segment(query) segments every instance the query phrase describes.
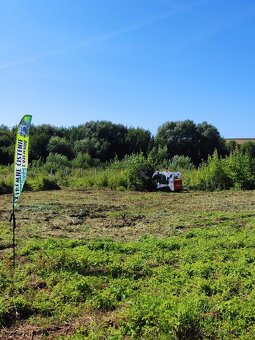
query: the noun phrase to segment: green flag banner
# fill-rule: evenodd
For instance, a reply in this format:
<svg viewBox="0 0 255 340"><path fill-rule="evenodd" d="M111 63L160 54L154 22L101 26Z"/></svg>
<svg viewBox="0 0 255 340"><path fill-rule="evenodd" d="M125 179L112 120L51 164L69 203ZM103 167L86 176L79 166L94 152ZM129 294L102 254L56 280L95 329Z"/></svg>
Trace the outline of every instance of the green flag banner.
<svg viewBox="0 0 255 340"><path fill-rule="evenodd" d="M15 150L14 161L14 175L13 198L13 207L16 206L18 200L23 188L26 179L28 164L28 158L29 136L29 130L31 125L32 115L25 115L21 120L18 126L17 130Z"/></svg>

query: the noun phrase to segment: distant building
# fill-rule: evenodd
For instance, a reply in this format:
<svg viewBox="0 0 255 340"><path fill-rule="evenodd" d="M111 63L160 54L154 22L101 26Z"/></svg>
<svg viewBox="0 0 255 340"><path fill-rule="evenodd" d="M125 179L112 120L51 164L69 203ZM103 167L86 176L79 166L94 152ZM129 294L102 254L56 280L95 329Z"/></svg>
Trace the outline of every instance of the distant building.
<svg viewBox="0 0 255 340"><path fill-rule="evenodd" d="M233 141L237 143L238 144L243 144L247 142L251 142L255 143L255 138L227 138L226 137L225 142L229 142Z"/></svg>

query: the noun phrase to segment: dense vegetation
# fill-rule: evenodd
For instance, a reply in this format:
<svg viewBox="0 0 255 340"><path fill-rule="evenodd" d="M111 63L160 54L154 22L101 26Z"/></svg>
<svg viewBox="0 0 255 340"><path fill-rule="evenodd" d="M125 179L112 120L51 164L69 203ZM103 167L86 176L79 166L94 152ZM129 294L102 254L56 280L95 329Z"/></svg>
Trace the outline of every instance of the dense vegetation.
<svg viewBox="0 0 255 340"><path fill-rule="evenodd" d="M39 160L44 163L53 154L57 154L66 157L68 161L72 161L76 166L85 167L94 166L117 159L121 160L127 155L142 153L146 156L150 154L153 159L159 161L171 158L175 155L182 155L190 157L193 163L197 165L203 160L207 160L208 155L212 155L216 148L219 155L224 155L228 153L229 149L225 144L217 129L208 123L196 124L189 120L178 122L168 122L159 127L158 131L155 137L151 135L150 131L139 128L128 128L120 124L115 124L105 121L88 122L77 127L65 128L59 128L48 125L32 126L30 133L30 151L29 158L31 163L34 160ZM2 125L0 128L0 164L7 165L13 163L13 158L16 129L14 128L10 129Z"/></svg>
<svg viewBox="0 0 255 340"><path fill-rule="evenodd" d="M215 127L205 122L197 125L189 120L180 122L167 122L159 127L157 134L154 138L149 131L139 128L128 128L120 124L115 124L105 121L89 122L78 127L64 128L58 128L48 125L32 126L30 136L30 151L29 159L31 163L26 189L30 190L55 189L66 186L73 187L109 187L113 189L150 190L156 187L140 174L151 173L156 169L182 170L184 174L184 183L187 188L211 190L235 188L250 189L255 188L255 143L248 142L239 146L233 142L226 144ZM10 192L12 185L12 170L10 165L13 161L15 133L15 128L11 129L1 125L0 130L0 193Z"/></svg>
<svg viewBox="0 0 255 340"><path fill-rule="evenodd" d="M238 148L233 152L224 158L219 156L217 152L208 158L208 162L203 162L199 168L195 168L188 156L175 156L168 160L166 159L160 163L155 162L151 157L145 157L142 153L124 157L121 161L116 160L103 166L91 168L74 167L71 162L65 156L57 154L49 156L45 164L39 161L35 161L29 170L25 190L45 190L58 189L66 187L77 188L99 188L106 187L119 190L127 190L150 191L155 190L156 184L143 174L151 173L156 169L167 168L173 170L181 170L183 175L183 184L186 189L203 190L210 190L239 189L246 190L255 188L255 159L251 157L248 153L243 154ZM0 166L0 193L7 193L12 191L13 173L12 166Z"/></svg>

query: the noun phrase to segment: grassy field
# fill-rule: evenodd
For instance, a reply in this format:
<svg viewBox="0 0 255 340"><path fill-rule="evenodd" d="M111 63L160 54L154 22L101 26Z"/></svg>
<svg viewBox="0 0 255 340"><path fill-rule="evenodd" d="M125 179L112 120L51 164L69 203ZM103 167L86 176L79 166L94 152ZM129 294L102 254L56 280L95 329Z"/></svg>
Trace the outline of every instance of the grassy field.
<svg viewBox="0 0 255 340"><path fill-rule="evenodd" d="M59 191L23 193L17 213L17 266L14 274L11 269L11 229L8 221L11 209L11 195L1 195L0 216L0 338L27 339L55 338L64 339L235 339L255 339L255 191L245 191L166 193L145 193L96 189L98 190L63 190Z"/></svg>

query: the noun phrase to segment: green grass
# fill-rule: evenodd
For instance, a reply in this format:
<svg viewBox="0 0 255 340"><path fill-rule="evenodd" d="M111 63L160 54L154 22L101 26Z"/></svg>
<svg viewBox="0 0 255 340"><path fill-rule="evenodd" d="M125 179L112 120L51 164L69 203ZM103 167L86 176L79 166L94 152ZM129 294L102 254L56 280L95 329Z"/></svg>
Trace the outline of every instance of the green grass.
<svg viewBox="0 0 255 340"><path fill-rule="evenodd" d="M17 213L18 228L17 266L13 278L11 268L11 233L7 222L11 199L9 195L1 196L0 221L0 325L4 328L0 334L2 338L14 333L21 338L33 332L34 336L67 339L236 339L255 339L255 232L254 192L223 192L207 193L201 192L176 194L120 192L108 190L67 191L23 193Z"/></svg>

